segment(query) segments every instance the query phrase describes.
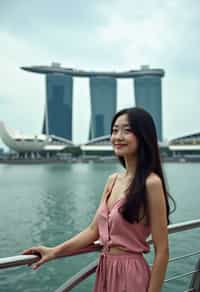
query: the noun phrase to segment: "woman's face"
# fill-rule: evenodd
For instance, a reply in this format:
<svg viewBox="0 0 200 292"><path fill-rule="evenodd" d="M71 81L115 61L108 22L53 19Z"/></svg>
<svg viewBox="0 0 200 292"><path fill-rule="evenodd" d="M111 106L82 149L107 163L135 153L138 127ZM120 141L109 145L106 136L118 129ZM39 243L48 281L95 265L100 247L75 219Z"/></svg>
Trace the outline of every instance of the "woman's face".
<svg viewBox="0 0 200 292"><path fill-rule="evenodd" d="M135 155L137 151L138 147L138 140L137 138L131 130L128 120L128 116L127 114L123 114L118 117L115 122L112 129L111 142L113 146L115 154L118 156L122 156L122 157L126 156Z"/></svg>

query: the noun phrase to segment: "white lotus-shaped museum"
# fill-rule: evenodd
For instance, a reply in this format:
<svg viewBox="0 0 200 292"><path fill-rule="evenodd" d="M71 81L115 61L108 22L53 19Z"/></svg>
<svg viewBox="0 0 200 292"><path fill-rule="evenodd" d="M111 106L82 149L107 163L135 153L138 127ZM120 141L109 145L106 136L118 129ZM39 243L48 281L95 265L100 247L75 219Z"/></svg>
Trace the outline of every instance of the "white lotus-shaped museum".
<svg viewBox="0 0 200 292"><path fill-rule="evenodd" d="M59 137L46 135L42 134L36 135L26 135L20 134L13 130L9 130L1 120L0 123L0 137L7 147L15 151L20 152L35 152L53 150L58 150L58 151L63 149L67 146L72 145L74 144L70 141Z"/></svg>

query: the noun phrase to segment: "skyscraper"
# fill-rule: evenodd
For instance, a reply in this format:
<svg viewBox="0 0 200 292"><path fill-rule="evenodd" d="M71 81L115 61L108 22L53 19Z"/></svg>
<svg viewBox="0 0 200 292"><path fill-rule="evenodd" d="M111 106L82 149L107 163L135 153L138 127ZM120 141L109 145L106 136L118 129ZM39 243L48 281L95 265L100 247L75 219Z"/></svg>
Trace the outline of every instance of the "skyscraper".
<svg viewBox="0 0 200 292"><path fill-rule="evenodd" d="M89 140L97 137L104 136L110 134L110 127L113 115L116 113L116 106L117 88L117 84L116 79L112 77L102 76L91 76L90 79L90 87L91 109L91 117L89 135Z"/></svg>
<svg viewBox="0 0 200 292"><path fill-rule="evenodd" d="M129 78L134 79L135 85L135 94L136 106L146 109L152 115L155 122L158 138L158 140L162 141L162 105L161 78L165 73L163 69L154 68L153 69L148 66L142 66L140 70L130 70L121 72L117 71L88 71L77 69L60 67L62 66L58 63L53 62L51 66L40 66L22 67L22 69L27 71L46 75L46 88L47 92L46 97L46 103L45 116L43 126L43 133L52 134L72 140L72 105L73 83L73 77L89 78L90 83L91 112L89 134L89 140L91 139L110 134L110 126L112 118L116 111L117 85L117 79L122 78Z"/></svg>
<svg viewBox="0 0 200 292"><path fill-rule="evenodd" d="M162 109L161 88L161 78L164 74L161 71L159 76L159 74L153 74L153 72L150 74L145 74L148 70L145 65L141 70L141 74L137 76L136 75L134 79L135 91L135 96L136 106L143 108L149 112L152 116L155 122L158 139L160 141L162 141ZM143 75L142 73L143 68L145 71Z"/></svg>
<svg viewBox="0 0 200 292"><path fill-rule="evenodd" d="M73 84L73 80L72 76L56 73L50 73L46 75L46 103L43 128L43 133L51 135L55 135L61 137L72 140L72 104Z"/></svg>

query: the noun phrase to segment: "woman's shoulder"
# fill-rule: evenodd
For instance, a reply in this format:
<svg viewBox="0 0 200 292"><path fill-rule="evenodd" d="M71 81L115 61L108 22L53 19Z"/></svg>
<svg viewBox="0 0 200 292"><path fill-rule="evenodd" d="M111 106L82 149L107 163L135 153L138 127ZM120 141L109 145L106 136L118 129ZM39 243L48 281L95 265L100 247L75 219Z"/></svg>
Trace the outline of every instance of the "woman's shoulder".
<svg viewBox="0 0 200 292"><path fill-rule="evenodd" d="M112 173L114 174L110 174L107 178L106 185L107 186L111 183L112 183L113 180L117 177L118 173Z"/></svg>
<svg viewBox="0 0 200 292"><path fill-rule="evenodd" d="M111 181L116 178L116 177L120 174L116 172L111 174L110 174L108 178L109 181Z"/></svg>
<svg viewBox="0 0 200 292"><path fill-rule="evenodd" d="M116 173L113 173L108 176L107 183L106 184L108 188L114 181L118 175L117 171Z"/></svg>
<svg viewBox="0 0 200 292"><path fill-rule="evenodd" d="M147 176L145 183L145 184L147 188L151 188L160 187L162 185L162 181L160 177L156 173L152 172Z"/></svg>
<svg viewBox="0 0 200 292"><path fill-rule="evenodd" d="M102 196L102 200L104 199L107 194L110 190L112 186L112 183L113 185L115 179L117 175L117 173L112 173L114 174L110 174L107 179L106 183L104 187L103 195Z"/></svg>

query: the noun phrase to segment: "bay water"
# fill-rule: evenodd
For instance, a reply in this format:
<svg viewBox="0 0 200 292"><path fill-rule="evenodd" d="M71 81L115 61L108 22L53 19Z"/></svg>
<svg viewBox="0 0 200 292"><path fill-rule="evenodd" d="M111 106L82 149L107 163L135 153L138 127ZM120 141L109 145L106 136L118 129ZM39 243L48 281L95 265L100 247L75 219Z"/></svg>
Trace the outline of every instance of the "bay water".
<svg viewBox="0 0 200 292"><path fill-rule="evenodd" d="M17 255L27 248L38 245L53 246L68 239L82 230L90 223L98 206L107 177L114 172L123 172L123 168L117 163L79 163L69 164L26 165L0 165L0 258ZM82 268L98 257L98 253L60 258L43 265L39 270L35 271L26 266L0 270L0 292L25 292L53 291ZM200 163L165 163L163 167L170 192L176 201L177 209L171 216L172 223L180 222L200 218ZM170 256L175 257L199 250L200 234L198 229L177 234L170 235ZM194 256L175 263L169 263L167 277L171 277L176 274L190 272L194 267L198 257ZM163 292L182 292L189 286L190 276L184 279L176 280L164 286ZM72 291L84 292L91 291L95 275L92 275ZM152 252L145 257L151 263L153 259L153 246Z"/></svg>

